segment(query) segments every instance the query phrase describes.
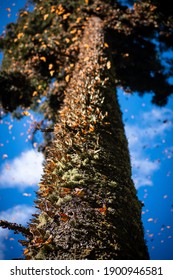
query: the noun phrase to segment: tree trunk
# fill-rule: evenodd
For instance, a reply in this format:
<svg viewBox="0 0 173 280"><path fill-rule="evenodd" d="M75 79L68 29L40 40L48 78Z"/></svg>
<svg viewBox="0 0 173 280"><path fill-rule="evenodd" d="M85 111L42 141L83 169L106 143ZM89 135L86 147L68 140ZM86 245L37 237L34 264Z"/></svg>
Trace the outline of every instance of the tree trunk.
<svg viewBox="0 0 173 280"><path fill-rule="evenodd" d="M115 91L115 73L109 52L109 47L104 38L104 30L102 20L94 16L89 18L85 28L83 38L80 44L80 51L73 75L66 90L64 105L60 112L60 122L56 124L54 131L54 139L52 145L49 149L44 169L44 174L40 186L36 203L41 212L31 221L29 228L32 235L24 252L27 259L106 259L149 259L148 253L144 238L143 228L141 220L141 204L136 195L136 191L131 178L131 167L127 141L124 132L121 113Z"/></svg>

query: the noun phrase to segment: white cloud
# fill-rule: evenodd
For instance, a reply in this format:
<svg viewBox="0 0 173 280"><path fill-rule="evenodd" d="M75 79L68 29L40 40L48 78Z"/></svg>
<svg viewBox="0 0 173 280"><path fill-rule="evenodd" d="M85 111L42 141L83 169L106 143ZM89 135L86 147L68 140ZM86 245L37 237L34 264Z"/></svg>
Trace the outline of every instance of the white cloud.
<svg viewBox="0 0 173 280"><path fill-rule="evenodd" d="M153 175L155 171L159 170L160 166L159 167L158 162L152 162L151 160L147 159L144 158L143 155L137 155L137 154L132 157L132 162L133 174L133 179L136 187L138 188L142 186L152 186L153 184L152 179L152 175Z"/></svg>
<svg viewBox="0 0 173 280"><path fill-rule="evenodd" d="M39 153L32 149L24 152L18 157L14 158L13 160L9 162L1 168L0 183L0 187L2 188L17 187L21 189L24 189L30 186L37 184L40 180L43 168L42 165L43 161L43 157L42 153Z"/></svg>
<svg viewBox="0 0 173 280"><path fill-rule="evenodd" d="M22 224L26 224L27 220L28 222L28 217L32 215L33 212L34 214L35 208L25 205L17 205L5 211L1 211L0 214L0 220L8 220L9 222L13 222ZM0 227L0 233L2 229Z"/></svg>
<svg viewBox="0 0 173 280"><path fill-rule="evenodd" d="M147 120L145 121L149 121L153 120L155 121L157 120L161 120L173 118L173 111L171 109L167 108L155 108L151 110L151 111L143 113L143 119Z"/></svg>
<svg viewBox="0 0 173 280"><path fill-rule="evenodd" d="M133 174L133 178L137 189L142 186L151 186L153 185L152 181L152 177L155 172L160 169L160 167L157 160L151 160L148 156L147 151L143 148L146 147L153 148L154 144L158 141L164 140L167 132L173 128L172 124L173 112L171 109L165 108L158 108L150 110L152 111L145 112L138 116L137 124L131 125L125 125L126 134L128 139L131 157L132 166Z"/></svg>
<svg viewBox="0 0 173 280"><path fill-rule="evenodd" d="M170 131L172 128L173 111L172 110L167 108L163 108L157 109L155 108L148 112L143 113L142 117L143 119L143 123L145 127L146 131L146 136L152 139L155 137L160 136L165 136L166 132Z"/></svg>
<svg viewBox="0 0 173 280"><path fill-rule="evenodd" d="M148 112L143 113L143 114L138 116L137 124L135 125L127 125L126 128L126 132L127 136L129 139L130 145L133 145L140 141L145 142L143 141L154 140L157 136L162 137L166 135L166 132L170 131L172 129L173 125L172 126L173 111L169 109L163 108L161 109L154 109Z"/></svg>
<svg viewBox="0 0 173 280"><path fill-rule="evenodd" d="M0 212L0 220L7 220L10 222L19 223L23 225L26 225L29 220L31 217L31 216L35 211L35 209L26 205L18 205L5 211ZM7 229L0 228L0 257L1 261L5 256L5 252L6 248L4 242L6 240L11 237L10 236L11 231L10 231Z"/></svg>
<svg viewBox="0 0 173 280"><path fill-rule="evenodd" d="M156 170L159 169L157 163L151 161L147 159L141 159L137 158L139 159L134 159L133 162L134 167L137 169L141 169L144 174L149 175L151 171L152 172Z"/></svg>

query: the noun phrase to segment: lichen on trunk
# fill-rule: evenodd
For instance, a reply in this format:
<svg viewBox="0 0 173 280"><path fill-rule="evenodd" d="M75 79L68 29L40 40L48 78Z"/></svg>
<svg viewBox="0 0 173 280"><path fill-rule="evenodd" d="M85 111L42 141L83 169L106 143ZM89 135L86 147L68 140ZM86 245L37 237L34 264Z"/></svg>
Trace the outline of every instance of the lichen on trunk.
<svg viewBox="0 0 173 280"><path fill-rule="evenodd" d="M60 112L60 120L56 125L54 131L54 139L52 145L49 149L44 169L44 174L40 183L36 204L40 211L30 223L29 230L33 237L29 237L27 247L24 252L27 259L148 259L148 253L144 238L143 228L141 220L141 204L137 197L135 188L131 178L131 167L127 141L125 136L121 113L115 91L115 72L109 51L109 47L104 37L104 27L101 19L95 16L88 18L80 45L79 57L65 93L64 105Z"/></svg>

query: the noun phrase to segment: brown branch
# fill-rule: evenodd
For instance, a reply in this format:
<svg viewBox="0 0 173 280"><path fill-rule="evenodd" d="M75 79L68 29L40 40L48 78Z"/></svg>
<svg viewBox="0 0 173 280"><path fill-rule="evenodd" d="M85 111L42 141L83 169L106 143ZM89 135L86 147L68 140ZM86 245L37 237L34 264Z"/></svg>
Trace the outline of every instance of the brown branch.
<svg viewBox="0 0 173 280"><path fill-rule="evenodd" d="M9 222L5 220L0 220L0 227L5 228L3 229L8 228L9 230L13 230L15 234L21 233L25 236L28 237L32 236L32 235L28 228L25 227L20 224L14 223Z"/></svg>

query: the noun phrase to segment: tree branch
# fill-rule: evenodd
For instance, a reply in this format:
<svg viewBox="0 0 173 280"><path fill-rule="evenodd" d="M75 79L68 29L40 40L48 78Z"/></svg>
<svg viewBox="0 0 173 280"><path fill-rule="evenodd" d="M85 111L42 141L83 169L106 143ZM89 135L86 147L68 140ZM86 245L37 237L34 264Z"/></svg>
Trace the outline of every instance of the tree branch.
<svg viewBox="0 0 173 280"><path fill-rule="evenodd" d="M27 237L32 236L32 235L28 228L25 227L20 224L14 223L9 222L5 220L0 220L0 227L4 228L8 228L9 230L13 230L15 234L21 233L25 236Z"/></svg>

